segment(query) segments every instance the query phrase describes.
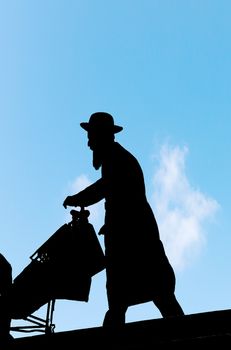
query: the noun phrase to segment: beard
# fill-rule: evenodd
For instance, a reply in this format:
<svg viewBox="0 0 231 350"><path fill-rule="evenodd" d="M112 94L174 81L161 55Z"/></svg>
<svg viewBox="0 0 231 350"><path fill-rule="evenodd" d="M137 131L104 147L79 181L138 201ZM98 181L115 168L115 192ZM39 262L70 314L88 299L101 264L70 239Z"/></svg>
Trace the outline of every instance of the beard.
<svg viewBox="0 0 231 350"><path fill-rule="evenodd" d="M92 164L93 162L93 166L97 171L102 165L102 152L101 152L98 150L94 150L93 153L93 159Z"/></svg>

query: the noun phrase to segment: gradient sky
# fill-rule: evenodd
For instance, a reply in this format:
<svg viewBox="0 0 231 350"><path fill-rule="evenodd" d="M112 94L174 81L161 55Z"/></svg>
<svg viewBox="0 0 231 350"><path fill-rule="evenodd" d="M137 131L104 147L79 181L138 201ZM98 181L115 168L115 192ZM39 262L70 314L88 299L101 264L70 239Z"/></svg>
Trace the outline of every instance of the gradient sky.
<svg viewBox="0 0 231 350"><path fill-rule="evenodd" d="M97 0L0 0L0 108L1 122L0 155L1 164L0 179L1 186L0 207L0 250L12 265L14 278L30 261L29 256L63 224L72 220L68 211L61 206L66 196L80 190L100 177L100 172L93 169L90 151L87 146L86 134L78 123L88 120L91 113L105 110L113 115L116 123L125 129L117 136L117 140L137 157L143 169L146 183L147 196L156 216L167 254L175 270L177 280L176 295L186 314L225 309L229 309L231 305L230 253L231 173L230 159L231 141L231 72L230 68L231 52L231 27L230 23L231 3L227 0L119 0L115 1ZM93 278L89 302L57 301L54 318L57 331L101 326L107 304L105 289L105 276L103 272ZM161 317L159 311L150 303L130 307L127 313L127 322ZM90 207L90 220L97 232L103 222L103 207L100 203Z"/></svg>

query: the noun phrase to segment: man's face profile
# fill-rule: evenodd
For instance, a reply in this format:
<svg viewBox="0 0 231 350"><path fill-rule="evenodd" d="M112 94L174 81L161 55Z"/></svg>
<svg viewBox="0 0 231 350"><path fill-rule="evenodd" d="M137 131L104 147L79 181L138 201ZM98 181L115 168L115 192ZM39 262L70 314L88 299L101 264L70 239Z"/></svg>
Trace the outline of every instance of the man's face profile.
<svg viewBox="0 0 231 350"><path fill-rule="evenodd" d="M93 167L97 170L101 167L102 163L103 148L102 135L99 131L88 131L88 144L89 148L93 151Z"/></svg>
<svg viewBox="0 0 231 350"><path fill-rule="evenodd" d="M97 133L93 131L88 131L88 135L87 133L88 139L88 145L91 150L94 151L97 149L97 145L99 141L98 142L99 138L99 134L98 136Z"/></svg>
<svg viewBox="0 0 231 350"><path fill-rule="evenodd" d="M103 159L107 153L110 146L113 143L114 139L114 134L111 132L107 130L101 128L99 129L89 130L88 133L88 144L89 148L93 151L93 165L96 170L97 170L101 167Z"/></svg>

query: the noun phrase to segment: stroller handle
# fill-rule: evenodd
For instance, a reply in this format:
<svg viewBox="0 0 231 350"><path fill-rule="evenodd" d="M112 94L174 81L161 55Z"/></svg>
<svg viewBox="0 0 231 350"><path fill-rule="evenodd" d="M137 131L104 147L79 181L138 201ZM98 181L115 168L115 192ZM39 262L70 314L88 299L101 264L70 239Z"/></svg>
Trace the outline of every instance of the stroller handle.
<svg viewBox="0 0 231 350"><path fill-rule="evenodd" d="M70 212L71 216L72 216L72 220L73 220L86 219L88 218L90 214L89 210L85 210L82 206L80 211L72 209Z"/></svg>

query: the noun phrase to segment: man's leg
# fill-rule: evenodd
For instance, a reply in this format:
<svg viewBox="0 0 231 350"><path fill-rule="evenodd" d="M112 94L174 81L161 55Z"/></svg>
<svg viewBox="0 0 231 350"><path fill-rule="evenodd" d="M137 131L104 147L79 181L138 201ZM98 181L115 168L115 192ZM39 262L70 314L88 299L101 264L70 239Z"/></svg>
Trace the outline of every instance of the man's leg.
<svg viewBox="0 0 231 350"><path fill-rule="evenodd" d="M119 293L114 293L114 289L109 289L107 290L108 304L109 308L105 315L103 323L103 327L113 327L120 326L125 324L125 317L128 306L122 301L123 299L122 297L117 294Z"/></svg>
<svg viewBox="0 0 231 350"><path fill-rule="evenodd" d="M159 310L161 314L164 318L167 317L183 316L184 314L184 312L176 298L174 292L173 294L165 295L161 295L154 298L153 301L156 306Z"/></svg>
<svg viewBox="0 0 231 350"><path fill-rule="evenodd" d="M127 309L128 308L119 304L117 305L110 306L108 310L105 315L103 323L103 327L113 327L120 326L125 324L125 316Z"/></svg>

